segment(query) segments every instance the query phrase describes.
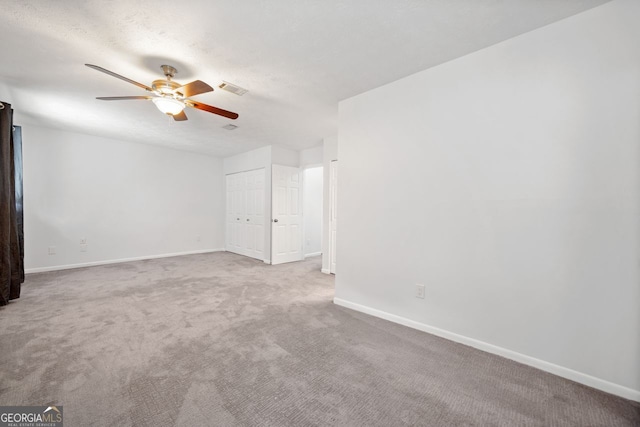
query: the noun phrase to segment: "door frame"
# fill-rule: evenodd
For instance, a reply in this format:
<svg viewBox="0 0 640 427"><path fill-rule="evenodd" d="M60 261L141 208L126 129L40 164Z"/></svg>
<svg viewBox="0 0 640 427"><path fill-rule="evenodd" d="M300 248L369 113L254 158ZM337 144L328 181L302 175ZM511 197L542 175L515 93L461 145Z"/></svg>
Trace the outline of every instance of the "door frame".
<svg viewBox="0 0 640 427"><path fill-rule="evenodd" d="M338 160L331 160L329 167L329 230L328 237L329 235L328 254L328 270L329 274L336 274L337 266L337 259L334 267L332 260L334 256L334 252L336 252L337 231L335 237L333 232L334 228L337 230L337 212L335 216L334 214L337 210L337 188ZM333 178L335 172L335 180Z"/></svg>

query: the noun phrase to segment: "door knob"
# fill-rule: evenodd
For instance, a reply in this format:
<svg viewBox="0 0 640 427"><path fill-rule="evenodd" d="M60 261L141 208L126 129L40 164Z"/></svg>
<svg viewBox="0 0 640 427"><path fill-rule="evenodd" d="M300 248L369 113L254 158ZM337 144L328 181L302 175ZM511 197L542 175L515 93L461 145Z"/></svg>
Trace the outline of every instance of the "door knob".
<svg viewBox="0 0 640 427"><path fill-rule="evenodd" d="M274 219L273 222L277 223L278 221L278 219Z"/></svg>
<svg viewBox="0 0 640 427"><path fill-rule="evenodd" d="M241 218L237 218L238 222L240 219Z"/></svg>
<svg viewBox="0 0 640 427"><path fill-rule="evenodd" d="M246 221L250 221L250 219L246 219Z"/></svg>

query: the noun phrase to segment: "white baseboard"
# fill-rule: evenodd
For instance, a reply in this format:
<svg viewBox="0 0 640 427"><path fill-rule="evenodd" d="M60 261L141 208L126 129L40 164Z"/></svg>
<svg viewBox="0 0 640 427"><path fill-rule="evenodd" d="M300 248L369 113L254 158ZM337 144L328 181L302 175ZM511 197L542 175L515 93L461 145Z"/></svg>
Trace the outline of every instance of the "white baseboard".
<svg viewBox="0 0 640 427"><path fill-rule="evenodd" d="M321 271L322 273L327 274L331 274L329 269L322 268ZM334 301L335 303L335 298Z"/></svg>
<svg viewBox="0 0 640 427"><path fill-rule="evenodd" d="M306 254L305 253L304 258L306 258L322 255L322 252L315 252L313 253Z"/></svg>
<svg viewBox="0 0 640 427"><path fill-rule="evenodd" d="M144 260L163 258L187 255L199 254L224 251L224 249L207 249L205 250L201 250L180 252L136 257L91 262L74 264L63 265L31 268L25 269L25 274L45 272L79 268L103 265L112 264L135 261Z"/></svg>
<svg viewBox="0 0 640 427"><path fill-rule="evenodd" d="M334 298L334 304L344 307L380 318L463 344L525 364L570 380L631 400L640 401L640 390L636 390L617 384L580 372L532 357L478 340L415 321L379 310L338 298Z"/></svg>

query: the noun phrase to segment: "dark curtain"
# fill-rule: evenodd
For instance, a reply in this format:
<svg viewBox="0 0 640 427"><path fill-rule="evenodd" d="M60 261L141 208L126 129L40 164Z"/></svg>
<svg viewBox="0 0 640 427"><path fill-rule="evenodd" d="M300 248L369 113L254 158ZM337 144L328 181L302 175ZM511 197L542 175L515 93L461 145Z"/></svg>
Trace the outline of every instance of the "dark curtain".
<svg viewBox="0 0 640 427"><path fill-rule="evenodd" d="M0 305L6 305L10 300L19 298L21 284L24 280L24 269L23 265L24 253L23 220L21 129L12 127L13 111L10 104L0 101L0 258Z"/></svg>

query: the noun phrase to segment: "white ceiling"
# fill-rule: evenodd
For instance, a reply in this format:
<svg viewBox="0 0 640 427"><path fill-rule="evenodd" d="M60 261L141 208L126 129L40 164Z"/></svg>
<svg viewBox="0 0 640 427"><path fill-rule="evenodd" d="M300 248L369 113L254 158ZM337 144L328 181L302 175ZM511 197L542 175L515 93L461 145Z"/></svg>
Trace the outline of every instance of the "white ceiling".
<svg viewBox="0 0 640 427"><path fill-rule="evenodd" d="M175 1L155 0L4 0L0 14L0 100L12 102L18 124L32 124L222 156L228 156L272 143L298 150L318 145L323 137L337 134L337 102L352 96L607 2L603 0L254 0L231 1L193 0ZM193 99L239 113L240 117L235 121L188 108L189 122L176 122L163 115L148 101L99 102L95 96L144 95L144 90L86 67L84 63L93 63L145 84L163 77L159 65L167 63L180 70L174 79L182 84L199 78L217 89ZM223 79L250 90L241 97L216 88ZM221 128L231 122L240 127L232 132Z"/></svg>

